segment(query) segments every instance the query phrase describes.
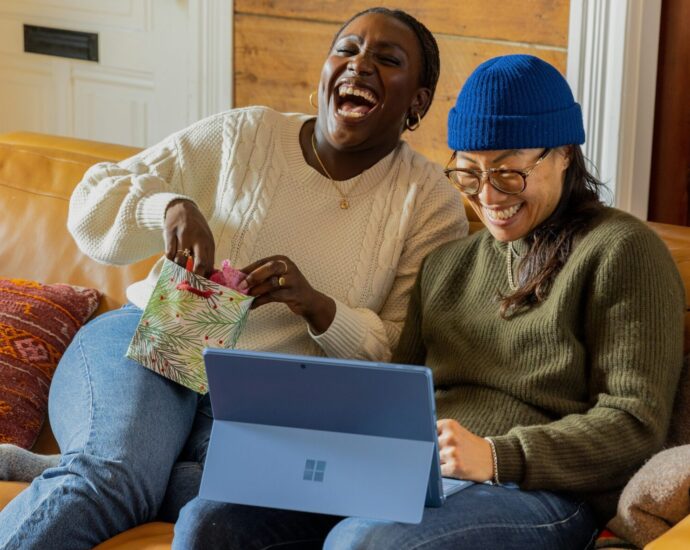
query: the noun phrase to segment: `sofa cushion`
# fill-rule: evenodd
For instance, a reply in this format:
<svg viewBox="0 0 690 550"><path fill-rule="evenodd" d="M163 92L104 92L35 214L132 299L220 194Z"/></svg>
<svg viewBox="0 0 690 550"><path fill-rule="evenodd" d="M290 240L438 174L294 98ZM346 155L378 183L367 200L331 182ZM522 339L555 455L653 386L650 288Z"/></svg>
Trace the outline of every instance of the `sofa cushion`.
<svg viewBox="0 0 690 550"><path fill-rule="evenodd" d="M685 286L686 294L686 308L684 328L684 347L685 353L690 353L690 228L688 227L652 222L648 222L649 226L662 238L669 250L675 262Z"/></svg>
<svg viewBox="0 0 690 550"><path fill-rule="evenodd" d="M0 484L0 511L23 490L30 484L24 482L20 482L2 481Z"/></svg>
<svg viewBox="0 0 690 550"><path fill-rule="evenodd" d="M103 295L99 312L122 306L125 299L125 289L130 283L145 278L156 257L126 266L103 266L80 252L66 227L69 199L75 186L89 167L104 160L116 161L134 154L137 149L72 139L21 133L0 135L0 204L9 205L3 211L3 219L0 225L0 277L18 277L32 280L69 282L77 285L98 289Z"/></svg>
<svg viewBox="0 0 690 550"><path fill-rule="evenodd" d="M173 524L161 522L153 522L141 525L126 531L95 547L94 550L168 550L172 544L174 529Z"/></svg>
<svg viewBox="0 0 690 550"><path fill-rule="evenodd" d="M31 281L16 279L0 279L0 443L12 443L30 449L36 440L46 415L49 386L55 369L60 358L77 331L98 307L100 294L95 290L62 284L46 285Z"/></svg>
<svg viewBox="0 0 690 550"><path fill-rule="evenodd" d="M685 359L683 369L678 383L666 446L667 447L690 444L690 354Z"/></svg>
<svg viewBox="0 0 690 550"><path fill-rule="evenodd" d="M677 524L662 536L649 543L645 548L645 550L679 550L687 547L690 540L690 514L684 520Z"/></svg>

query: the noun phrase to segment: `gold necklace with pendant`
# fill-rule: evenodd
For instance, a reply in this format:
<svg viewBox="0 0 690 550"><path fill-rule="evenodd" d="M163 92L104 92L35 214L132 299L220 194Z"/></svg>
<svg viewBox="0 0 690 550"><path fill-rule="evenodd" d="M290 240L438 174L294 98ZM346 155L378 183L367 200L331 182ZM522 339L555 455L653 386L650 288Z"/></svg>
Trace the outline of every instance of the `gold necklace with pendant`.
<svg viewBox="0 0 690 550"><path fill-rule="evenodd" d="M325 167L317 151L315 137L315 129L311 137L311 143L313 151L318 162L320 166L324 173L330 181L333 186L341 197L339 204L340 209L344 210L349 209L350 205L348 197L342 191L338 186L335 181ZM352 192L356 186L360 182L358 181L355 185L350 191Z"/></svg>

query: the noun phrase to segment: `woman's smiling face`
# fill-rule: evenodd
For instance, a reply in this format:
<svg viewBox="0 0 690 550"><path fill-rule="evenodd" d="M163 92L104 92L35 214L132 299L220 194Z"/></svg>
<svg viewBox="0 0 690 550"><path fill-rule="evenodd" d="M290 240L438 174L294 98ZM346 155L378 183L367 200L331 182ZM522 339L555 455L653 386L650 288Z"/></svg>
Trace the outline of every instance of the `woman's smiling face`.
<svg viewBox="0 0 690 550"><path fill-rule="evenodd" d="M332 146L341 150L355 150L380 146L391 148L397 144L404 128L405 119L411 111L423 114L430 97L429 90L419 85L422 62L421 50L417 36L408 26L393 17L378 13L367 13L351 21L337 36L322 70L319 91L319 120L324 133Z"/></svg>
<svg viewBox="0 0 690 550"><path fill-rule="evenodd" d="M492 186L485 176L478 195L466 195L476 213L495 238L500 241L512 241L525 237L549 217L554 211L561 197L566 170L569 164L568 151L564 148L556 148L531 171L526 179L526 187L522 193L513 195L503 193ZM457 152L456 167L460 169L479 170L486 170L491 168L524 171L536 163L544 149L521 149L517 150Z"/></svg>

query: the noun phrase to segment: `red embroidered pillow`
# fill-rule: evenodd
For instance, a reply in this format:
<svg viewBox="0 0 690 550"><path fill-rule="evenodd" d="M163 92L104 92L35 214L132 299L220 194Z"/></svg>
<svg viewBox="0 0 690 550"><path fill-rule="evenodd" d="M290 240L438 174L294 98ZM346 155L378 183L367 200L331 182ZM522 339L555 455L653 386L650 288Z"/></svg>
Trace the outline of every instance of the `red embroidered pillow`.
<svg viewBox="0 0 690 550"><path fill-rule="evenodd" d="M92 314L98 306L100 295L96 290L61 284L44 285L33 281L0 278L0 443L11 443L28 449L32 447L41 429L46 414L50 381L60 358L77 331Z"/></svg>

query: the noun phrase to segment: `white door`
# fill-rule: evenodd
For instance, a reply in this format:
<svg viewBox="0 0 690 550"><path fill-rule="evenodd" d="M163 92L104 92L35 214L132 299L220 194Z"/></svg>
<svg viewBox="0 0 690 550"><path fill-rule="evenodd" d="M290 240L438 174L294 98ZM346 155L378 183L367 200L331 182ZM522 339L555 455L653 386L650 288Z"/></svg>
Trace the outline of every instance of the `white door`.
<svg viewBox="0 0 690 550"><path fill-rule="evenodd" d="M0 0L0 132L22 130L57 134L137 146L146 146L208 114L230 106L231 0ZM24 52L24 24L98 34L99 62L93 62ZM215 64L209 70L209 60Z"/></svg>

